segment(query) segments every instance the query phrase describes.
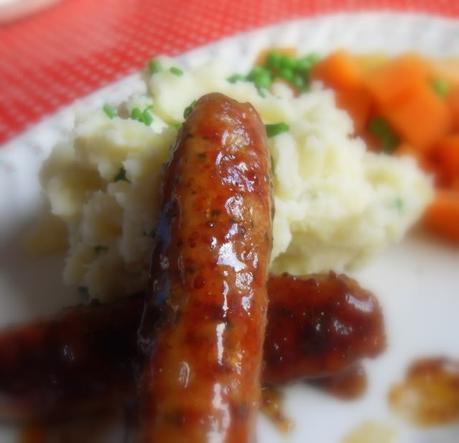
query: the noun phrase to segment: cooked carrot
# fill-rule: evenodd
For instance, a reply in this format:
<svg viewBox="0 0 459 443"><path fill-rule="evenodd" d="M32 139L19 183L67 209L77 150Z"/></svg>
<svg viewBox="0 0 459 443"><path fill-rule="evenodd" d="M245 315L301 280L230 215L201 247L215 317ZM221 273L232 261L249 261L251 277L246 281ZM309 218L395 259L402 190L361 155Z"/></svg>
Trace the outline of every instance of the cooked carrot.
<svg viewBox="0 0 459 443"><path fill-rule="evenodd" d="M339 50L329 55L314 66L311 74L311 78L322 81L327 86L341 90L350 90L362 88L363 76L362 68L357 59L346 51L344 50Z"/></svg>
<svg viewBox="0 0 459 443"><path fill-rule="evenodd" d="M413 55L398 58L383 67L369 73L366 78L366 84L370 93L374 99L382 116L386 119L402 139L408 143L421 149L426 149L449 131L451 122L450 112L444 98L438 95L432 86L432 72L429 63L420 57Z"/></svg>
<svg viewBox="0 0 459 443"><path fill-rule="evenodd" d="M440 138L447 134L451 125L451 117L446 103L431 90L429 85L417 83L411 90L402 100L390 107L383 108L382 113L387 119L396 132L400 134L404 140L422 149L427 148Z"/></svg>
<svg viewBox="0 0 459 443"><path fill-rule="evenodd" d="M459 134L453 134L445 137L439 140L429 152L429 158L437 167L438 171L444 179L444 183L448 186L459 179Z"/></svg>
<svg viewBox="0 0 459 443"><path fill-rule="evenodd" d="M451 241L459 243L459 191L455 190L438 190L434 200L425 213L423 221L426 227L433 232Z"/></svg>
<svg viewBox="0 0 459 443"><path fill-rule="evenodd" d="M384 52L371 52L373 53L361 54L356 54L355 57L363 71L364 72L378 68L382 67L383 65L387 63L388 59L388 55Z"/></svg>
<svg viewBox="0 0 459 443"><path fill-rule="evenodd" d="M447 103L448 103L451 114L452 124L453 130L458 131L459 131L459 86L454 88L450 91L450 92L447 97Z"/></svg>
<svg viewBox="0 0 459 443"><path fill-rule="evenodd" d="M367 127L370 116L372 105L371 99L367 91L363 89L349 90L336 90L335 94L336 98L336 102L338 107L347 111L353 120L356 133L360 133Z"/></svg>
<svg viewBox="0 0 459 443"><path fill-rule="evenodd" d="M378 104L384 106L389 106L396 102L405 95L407 91L410 91L414 83L428 83L428 79L432 77L431 68L428 62L419 56L411 54L398 57L390 61L378 68L368 71L365 77L365 82L370 92L374 97Z"/></svg>
<svg viewBox="0 0 459 443"><path fill-rule="evenodd" d="M433 72L434 76L440 78L444 79L453 87L459 86L459 58L452 58L450 59L438 59L432 61L433 68Z"/></svg>

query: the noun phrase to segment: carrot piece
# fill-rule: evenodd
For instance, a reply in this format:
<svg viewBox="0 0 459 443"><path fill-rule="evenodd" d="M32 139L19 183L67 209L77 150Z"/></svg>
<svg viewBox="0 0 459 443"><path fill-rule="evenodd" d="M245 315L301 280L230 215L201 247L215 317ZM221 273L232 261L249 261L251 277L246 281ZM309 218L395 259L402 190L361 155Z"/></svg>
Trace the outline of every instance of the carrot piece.
<svg viewBox="0 0 459 443"><path fill-rule="evenodd" d="M337 106L347 111L353 120L355 129L358 134L362 133L367 126L370 117L372 106L371 97L365 89L358 89L354 90L336 90L335 94Z"/></svg>
<svg viewBox="0 0 459 443"><path fill-rule="evenodd" d="M451 116L448 108L445 102L433 92L428 84L413 84L413 86L404 98L393 106L383 107L382 112L396 132L400 134L402 138L413 145L423 149L427 148L449 132L451 125Z"/></svg>
<svg viewBox="0 0 459 443"><path fill-rule="evenodd" d="M332 53L323 59L314 66L311 73L312 79L320 80L327 86L341 90L357 89L362 87L363 77L362 67L356 58L344 50L339 50Z"/></svg>
<svg viewBox="0 0 459 443"><path fill-rule="evenodd" d="M449 109L444 99L435 93L431 84L431 67L427 61L418 56L408 55L396 59L383 67L368 74L365 82L382 115L399 135L408 143L421 149L426 149L449 131L451 124L451 118Z"/></svg>
<svg viewBox="0 0 459 443"><path fill-rule="evenodd" d="M459 191L442 190L438 191L432 204L428 207L424 215L423 221L425 226L432 232L437 234L444 238L459 244Z"/></svg>
<svg viewBox="0 0 459 443"><path fill-rule="evenodd" d="M452 124L453 130L458 131L459 131L459 87L455 87L457 88L452 89L448 95L447 98L447 103L448 103L451 114Z"/></svg>
<svg viewBox="0 0 459 443"><path fill-rule="evenodd" d="M452 58L450 59L438 59L432 61L434 77L441 78L445 80L453 87L459 86L459 58Z"/></svg>
<svg viewBox="0 0 459 443"><path fill-rule="evenodd" d="M370 92L374 97L378 104L382 106L389 106L396 102L410 90L415 83L427 83L431 75L431 69L429 63L418 55L410 54L396 58L379 68L368 71L364 81Z"/></svg>
<svg viewBox="0 0 459 443"><path fill-rule="evenodd" d="M431 160L437 167L445 181L449 185L459 179L459 134L453 134L455 135L450 135L443 138L437 143L434 146L429 153L429 157Z"/></svg>

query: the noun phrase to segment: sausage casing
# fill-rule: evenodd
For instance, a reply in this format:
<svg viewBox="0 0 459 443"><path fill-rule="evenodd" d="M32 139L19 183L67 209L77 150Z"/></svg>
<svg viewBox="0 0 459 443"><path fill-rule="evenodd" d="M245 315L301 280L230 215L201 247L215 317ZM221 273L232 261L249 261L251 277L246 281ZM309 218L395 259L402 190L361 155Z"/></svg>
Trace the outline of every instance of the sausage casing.
<svg viewBox="0 0 459 443"><path fill-rule="evenodd" d="M147 298L144 318L148 319L150 311L162 313L160 324L152 330L143 325L140 330L141 345L151 353L140 386L143 406L142 419L143 426L142 439L146 442L252 442L255 418L260 396L260 373L267 307L267 280L272 231L271 223L272 211L269 158L265 129L252 105L239 103L215 92L201 98L180 131L165 177L161 212L157 230L156 246L153 255L151 293Z"/></svg>
<svg viewBox="0 0 459 443"><path fill-rule="evenodd" d="M52 420L78 416L83 413L90 413L115 402L131 398L134 391L134 369L143 367L144 362L137 350L136 332L143 308L143 293L105 305L81 306L67 309L57 317L1 331L0 338L0 419L41 419ZM374 357L384 351L385 341L383 315L375 296L347 276L331 274L306 278L298 278L287 275L271 277L268 281L268 321L264 346L264 359L263 382L278 385L301 379L315 380L315 385L342 396L342 382L355 377L355 369L363 357ZM149 328L154 328L158 319L151 315ZM344 326L336 330L333 325ZM351 393L362 393L361 389ZM351 397L347 390L344 395Z"/></svg>

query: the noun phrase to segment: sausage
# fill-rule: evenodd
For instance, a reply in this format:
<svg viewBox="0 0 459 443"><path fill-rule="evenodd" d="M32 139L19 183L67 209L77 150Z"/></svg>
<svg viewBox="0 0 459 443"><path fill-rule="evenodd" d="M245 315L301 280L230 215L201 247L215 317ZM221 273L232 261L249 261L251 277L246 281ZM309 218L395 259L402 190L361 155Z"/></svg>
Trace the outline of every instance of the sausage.
<svg viewBox="0 0 459 443"><path fill-rule="evenodd" d="M266 341L264 352L265 365L263 376L265 382L273 384L284 383L298 378L311 377L318 373L322 376L337 374L350 367L363 356L373 357L381 353L385 346L384 320L379 304L375 296L359 286L356 281L346 276L332 273L328 275L316 276L305 279L294 277L271 277L268 284L270 303ZM308 298L306 303L303 296L306 292Z"/></svg>
<svg viewBox="0 0 459 443"><path fill-rule="evenodd" d="M135 391L134 386L135 372L144 365L137 348L136 333L143 308L143 294L122 299L106 305L95 304L67 309L55 318L9 329L0 333L0 393L3 397L0 407L0 418L37 419L54 420L77 416L131 397ZM365 357L374 357L383 351L385 344L384 325L381 309L374 295L346 276L331 274L301 279L287 275L271 277L268 283L269 293L268 321L264 349L264 375L271 384L285 384L298 379L314 380L315 385L330 392L330 382L336 395L336 384ZM346 340L324 340L322 330L313 325L333 323L345 324L356 332L366 323L365 334L354 333ZM321 343L320 352L309 352L308 343ZM326 299L335 301L333 310L327 310L325 304ZM291 297L295 297L295 311L299 314L291 316ZM152 315L150 328L153 328L157 319ZM291 281L295 282L295 291L290 292ZM338 363L332 355L341 356Z"/></svg>
<svg viewBox="0 0 459 443"><path fill-rule="evenodd" d="M150 355L140 384L142 436L143 442L253 442L254 425L260 397L260 374L268 297L266 285L272 240L270 164L265 129L257 113L250 104L241 104L221 94L213 93L200 98L180 131L165 177L155 250L153 254L151 292L147 297L144 318L148 319L150 311L160 310L161 320L153 329L145 321L140 330L140 345Z"/></svg>
<svg viewBox="0 0 459 443"><path fill-rule="evenodd" d="M143 296L133 296L105 305L94 303L88 306L73 307L65 310L58 316L49 320L37 321L31 324L7 329L0 334L0 415L1 419L18 420L40 419L55 420L69 415L74 416L90 414L107 406L124 400L127 394L133 392L135 369L137 365L137 340L136 333L144 302Z"/></svg>

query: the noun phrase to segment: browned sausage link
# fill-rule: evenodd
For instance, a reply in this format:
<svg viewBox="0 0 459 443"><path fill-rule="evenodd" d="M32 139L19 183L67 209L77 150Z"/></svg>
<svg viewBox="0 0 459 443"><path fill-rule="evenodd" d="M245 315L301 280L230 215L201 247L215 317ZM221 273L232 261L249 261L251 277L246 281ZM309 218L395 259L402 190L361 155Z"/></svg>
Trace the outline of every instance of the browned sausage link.
<svg viewBox="0 0 459 443"><path fill-rule="evenodd" d="M202 97L180 131L166 175L163 191L162 209L157 232L157 245L153 257L151 294L148 298L146 309L161 309L161 323L157 329L141 328L142 344L154 337L155 341L141 384L141 395L143 399L142 438L144 442L252 442L256 414L260 395L260 373L266 318L268 265L271 246L271 223L270 168L265 129L255 110L248 104L242 104L215 92Z"/></svg>
<svg viewBox="0 0 459 443"><path fill-rule="evenodd" d="M133 390L135 357L137 352L136 333L143 306L143 297L137 296L117 301L107 305L95 304L67 309L54 319L35 322L29 325L6 329L0 336L0 417L19 420L44 418L50 420L71 414L91 413L113 401L123 399L126 392ZM93 401L99 397L104 401Z"/></svg>
<svg viewBox="0 0 459 443"><path fill-rule="evenodd" d="M294 277L272 277L269 281L268 288L270 299L267 334L264 351L265 364L263 377L266 382L274 384L284 383L297 378L313 377L317 375L335 374L351 366L363 356L373 357L379 354L385 348L385 338L383 316L377 300L370 292L361 288L356 281L346 276L331 274L312 277L306 280ZM307 293L307 301L303 297Z"/></svg>
<svg viewBox="0 0 459 443"><path fill-rule="evenodd" d="M67 309L57 318L7 330L0 334L0 393L4 397L0 407L0 418L11 417L15 412L19 419L44 417L48 419L78 414L87 401L97 406L111 403L107 399L121 396L132 391L131 369L137 358L136 331L143 305L143 298L137 295L110 304ZM384 332L381 310L373 295L345 276L332 274L306 279L300 279L288 276L274 277L276 284L268 283L268 287L277 292L267 294L273 301L269 306L265 346L265 374L285 384L299 378L319 378L331 374L342 379L342 374L335 371L355 366L363 357L375 356L384 349ZM339 324L351 323L353 330L366 323L371 322L366 328L366 335L352 334L351 341L323 340L323 331L313 325L330 323L332 318ZM290 298L294 296L298 314L294 321L284 322ZM335 307L331 312L320 310L326 299L333 299ZM320 342L325 346L317 353L308 352L308 344ZM292 279L301 288L290 294L289 289ZM319 387L330 386L330 380L321 379L316 381ZM324 358L324 355L346 355L337 362L335 358ZM280 357L284 355L291 355L283 365ZM150 326L154 327L155 317ZM348 316L351 308L353 315Z"/></svg>

